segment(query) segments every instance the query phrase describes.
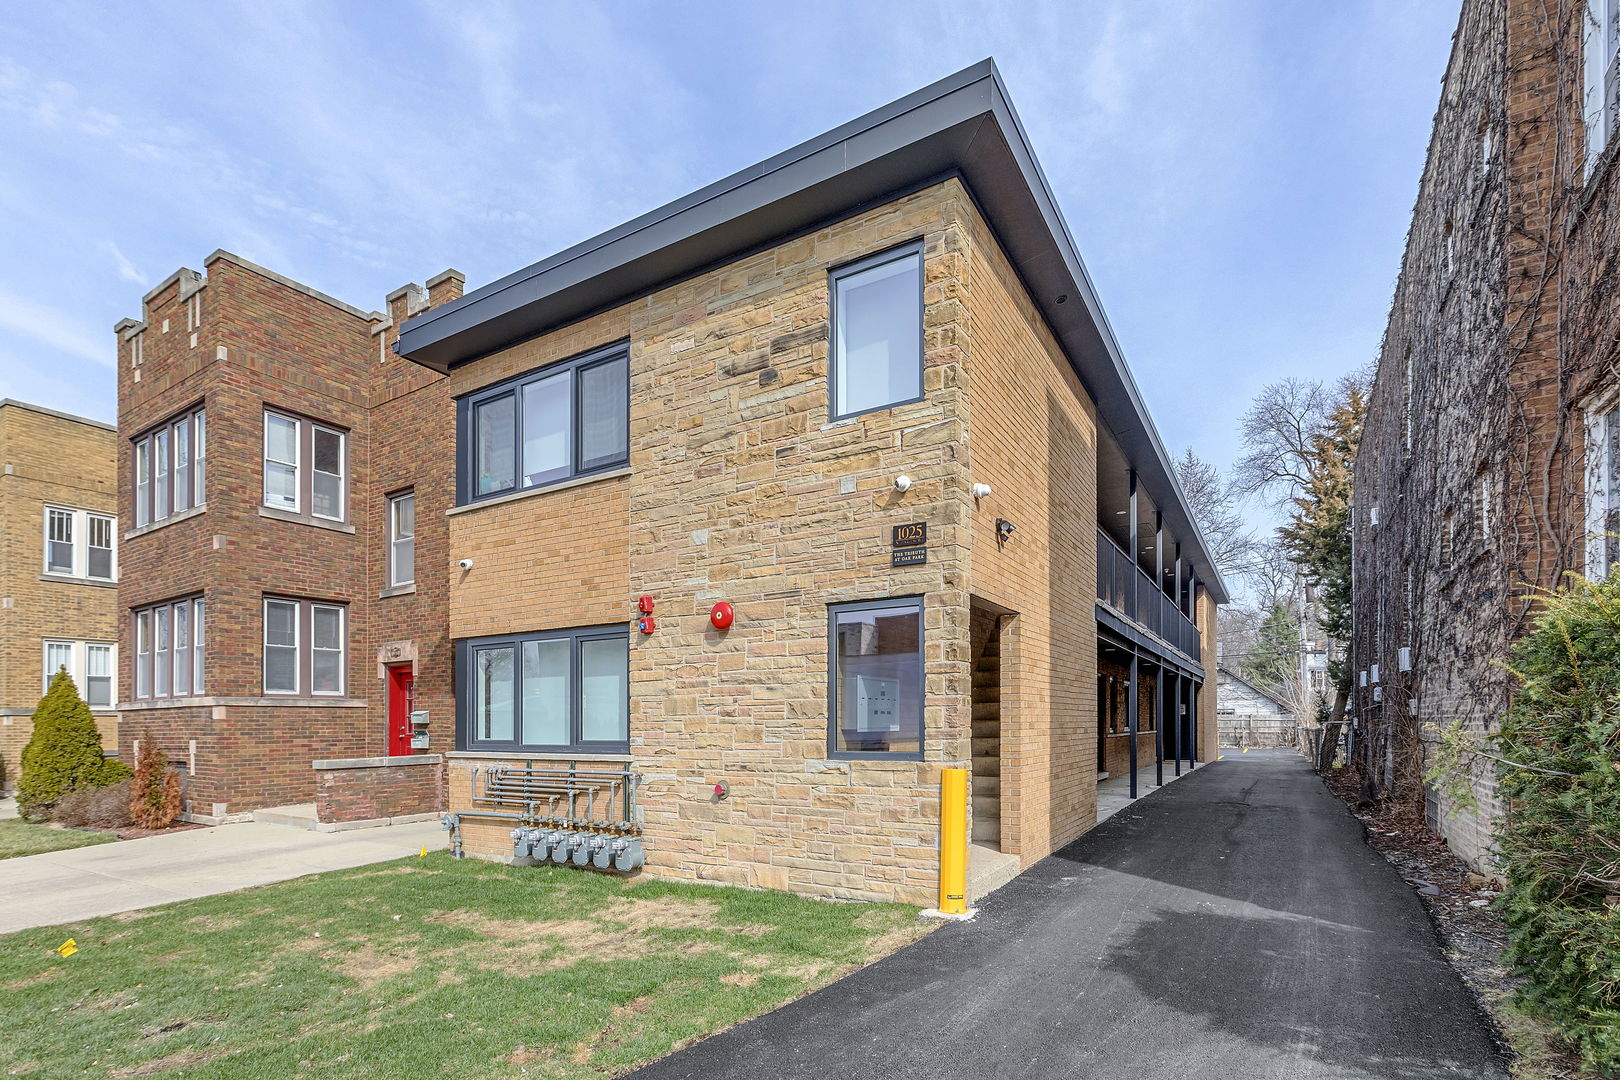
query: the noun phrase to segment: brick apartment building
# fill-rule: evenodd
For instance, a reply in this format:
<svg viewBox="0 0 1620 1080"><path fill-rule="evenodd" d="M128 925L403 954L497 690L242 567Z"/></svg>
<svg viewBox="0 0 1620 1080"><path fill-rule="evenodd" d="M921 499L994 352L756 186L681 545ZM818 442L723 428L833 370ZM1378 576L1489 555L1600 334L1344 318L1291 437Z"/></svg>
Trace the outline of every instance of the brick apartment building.
<svg viewBox="0 0 1620 1080"><path fill-rule="evenodd" d="M1435 739L1453 723L1477 733L1495 729L1512 688L1499 662L1534 612L1533 588L1558 586L1570 570L1602 577L1620 557L1620 385L1615 366L1620 319L1619 235L1620 12L1610 0L1466 0L1456 33L1356 465L1354 663L1358 738L1397 796L1416 800ZM1488 870L1491 821L1499 813L1490 766L1481 763L1470 777L1476 806L1457 805L1440 786L1426 790L1428 814L1453 847L1477 866Z"/></svg>
<svg viewBox="0 0 1620 1080"><path fill-rule="evenodd" d="M215 821L256 809L316 802L316 762L400 757L450 738L453 698L446 632L448 463L453 453L454 412L443 377L395 358L391 346L397 326L412 312L459 297L463 278L452 270L389 295L386 313L365 312L221 250L205 260L205 274L182 268L144 296L142 318L117 324L119 425L117 447L123 572L119 584L119 742L127 758L140 740L155 740L185 774L185 811L194 820ZM432 784L428 771L415 770L394 785Z"/></svg>
<svg viewBox="0 0 1620 1080"><path fill-rule="evenodd" d="M993 67L988 61L403 324L397 350L436 381L455 490L432 515L447 532L443 579L459 703L447 782L461 852L514 859L513 828L558 817L639 838L652 873L840 896L928 901L936 881L942 767L971 767L974 856L1030 864L1095 825L1098 773L1214 757L1213 617L1224 592L1054 202ZM246 642L260 592L327 595L315 582L265 580L234 588ZM175 392L124 427L129 435L188 406L199 394ZM247 430L262 404L246 394L237 423ZM161 593L178 597L201 586L177 581ZM231 483L251 497L257 476ZM294 522L288 534L327 535ZM321 711L285 711L313 724Z"/></svg>
<svg viewBox="0 0 1620 1080"><path fill-rule="evenodd" d="M0 793L15 790L21 752L32 733L31 717L52 674L65 666L96 718L109 753L117 749L114 676L117 648L118 520L115 431L110 425L9 399L0 399Z"/></svg>

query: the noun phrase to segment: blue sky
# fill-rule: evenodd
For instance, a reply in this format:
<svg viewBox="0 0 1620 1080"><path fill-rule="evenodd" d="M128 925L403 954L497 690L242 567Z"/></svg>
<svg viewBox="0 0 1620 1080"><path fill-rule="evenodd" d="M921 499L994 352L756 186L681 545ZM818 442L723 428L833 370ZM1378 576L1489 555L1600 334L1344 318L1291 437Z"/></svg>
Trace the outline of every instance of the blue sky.
<svg viewBox="0 0 1620 1080"><path fill-rule="evenodd" d="M985 57L995 57L1168 448L1190 445L1224 467L1236 455L1235 422L1258 387L1287 374L1332 377L1373 357L1383 326L1458 8L1445 0L1148 2L838 2L814 5L599 2L181 3L9 5L0 30L0 394L109 420L115 416L112 323L138 314L143 291L221 246L368 310L396 287L454 265L478 286Z"/></svg>

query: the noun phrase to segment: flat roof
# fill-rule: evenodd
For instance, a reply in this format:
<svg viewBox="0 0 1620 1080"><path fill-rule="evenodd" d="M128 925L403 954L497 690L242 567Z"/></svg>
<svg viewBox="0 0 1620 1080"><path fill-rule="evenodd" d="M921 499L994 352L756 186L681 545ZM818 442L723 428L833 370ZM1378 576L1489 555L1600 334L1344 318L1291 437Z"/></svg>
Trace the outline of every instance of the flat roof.
<svg viewBox="0 0 1620 1080"><path fill-rule="evenodd" d="M115 425L78 415L31 403L9 398L0 398L0 407L15 407L36 413L114 432L117 430Z"/></svg>
<svg viewBox="0 0 1620 1080"><path fill-rule="evenodd" d="M892 200L898 193L955 176L968 188L1097 406L1101 416L1217 603L1229 597L1174 475L1173 469L992 59L987 59L854 120L403 323L396 348L401 356L440 372L620 304L827 223Z"/></svg>

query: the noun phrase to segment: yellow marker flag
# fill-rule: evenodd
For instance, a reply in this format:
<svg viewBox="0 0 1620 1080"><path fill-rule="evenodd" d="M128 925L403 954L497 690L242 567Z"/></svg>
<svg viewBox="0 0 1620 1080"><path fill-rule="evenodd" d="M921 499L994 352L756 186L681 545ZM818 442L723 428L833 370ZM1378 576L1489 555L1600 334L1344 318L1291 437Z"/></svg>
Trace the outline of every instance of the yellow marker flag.
<svg viewBox="0 0 1620 1080"><path fill-rule="evenodd" d="M425 858L427 854L427 848L423 844L419 857L421 858Z"/></svg>
<svg viewBox="0 0 1620 1080"><path fill-rule="evenodd" d="M79 951L75 941L72 939L68 939L60 946L55 951L61 956L65 958L70 956Z"/></svg>

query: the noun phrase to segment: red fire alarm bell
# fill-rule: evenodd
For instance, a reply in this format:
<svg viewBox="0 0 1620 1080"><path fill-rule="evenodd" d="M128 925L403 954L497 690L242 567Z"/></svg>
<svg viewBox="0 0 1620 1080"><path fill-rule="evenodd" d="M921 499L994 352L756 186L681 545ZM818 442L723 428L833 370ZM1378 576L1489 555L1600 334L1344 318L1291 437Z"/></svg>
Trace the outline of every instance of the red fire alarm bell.
<svg viewBox="0 0 1620 1080"><path fill-rule="evenodd" d="M651 616L647 616L638 620L637 626L640 632L644 634L652 634L656 629L656 620Z"/></svg>
<svg viewBox="0 0 1620 1080"><path fill-rule="evenodd" d="M710 614L711 623L716 628L722 630L729 628L732 624L734 619L734 608L729 602L721 601L714 605Z"/></svg>
<svg viewBox="0 0 1620 1080"><path fill-rule="evenodd" d="M649 614L654 611L655 603L653 598L649 595L643 595L638 598L637 605L637 610L644 614Z"/></svg>

